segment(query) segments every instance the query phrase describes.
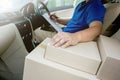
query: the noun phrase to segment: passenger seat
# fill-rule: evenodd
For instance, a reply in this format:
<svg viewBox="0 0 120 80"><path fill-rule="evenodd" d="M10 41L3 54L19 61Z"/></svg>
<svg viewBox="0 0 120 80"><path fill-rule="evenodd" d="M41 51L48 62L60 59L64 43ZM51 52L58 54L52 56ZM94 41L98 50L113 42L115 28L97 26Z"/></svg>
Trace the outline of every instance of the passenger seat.
<svg viewBox="0 0 120 80"><path fill-rule="evenodd" d="M14 26L16 25L12 23L7 25L1 26L0 25L0 80L1 80L1 78L7 80L22 80L23 72L24 64L24 60L26 56L28 53L24 45L18 30L16 26Z"/></svg>

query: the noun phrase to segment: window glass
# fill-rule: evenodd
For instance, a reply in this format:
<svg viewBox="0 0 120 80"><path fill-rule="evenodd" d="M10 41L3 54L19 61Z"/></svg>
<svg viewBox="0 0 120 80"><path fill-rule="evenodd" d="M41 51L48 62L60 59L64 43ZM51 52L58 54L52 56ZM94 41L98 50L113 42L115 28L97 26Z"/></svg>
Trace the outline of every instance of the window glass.
<svg viewBox="0 0 120 80"><path fill-rule="evenodd" d="M24 6L24 5L28 3L28 0L1 0L0 5L0 13L13 11L17 10Z"/></svg>
<svg viewBox="0 0 120 80"><path fill-rule="evenodd" d="M73 4L74 0L49 0L48 3L47 7L51 10L54 10L59 8L60 9L71 7L73 6Z"/></svg>

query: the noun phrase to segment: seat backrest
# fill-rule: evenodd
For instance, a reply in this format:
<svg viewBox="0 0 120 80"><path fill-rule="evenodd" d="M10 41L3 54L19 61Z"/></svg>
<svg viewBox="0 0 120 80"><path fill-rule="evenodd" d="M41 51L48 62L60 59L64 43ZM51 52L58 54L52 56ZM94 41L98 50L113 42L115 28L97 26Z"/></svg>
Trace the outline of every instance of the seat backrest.
<svg viewBox="0 0 120 80"><path fill-rule="evenodd" d="M0 61L4 62L2 63L4 64L0 64L0 69L1 67L1 66L5 66L5 70L4 68L0 70L2 71L2 77L5 77L5 80L7 77L7 79L9 78L11 80L22 80L23 71L24 67L24 62L25 58L28 54L28 53L25 47L21 37L17 28L15 24L13 23L9 24L1 26L0 27ZM1 77L1 72L0 75ZM9 75L11 76L8 76Z"/></svg>
<svg viewBox="0 0 120 80"><path fill-rule="evenodd" d="M111 22L115 22L114 21L118 16L120 13L120 3L114 3L106 7L106 11L104 19L103 28L102 33L104 33L108 27L113 23Z"/></svg>
<svg viewBox="0 0 120 80"><path fill-rule="evenodd" d="M111 37L119 40L120 40L120 29Z"/></svg>

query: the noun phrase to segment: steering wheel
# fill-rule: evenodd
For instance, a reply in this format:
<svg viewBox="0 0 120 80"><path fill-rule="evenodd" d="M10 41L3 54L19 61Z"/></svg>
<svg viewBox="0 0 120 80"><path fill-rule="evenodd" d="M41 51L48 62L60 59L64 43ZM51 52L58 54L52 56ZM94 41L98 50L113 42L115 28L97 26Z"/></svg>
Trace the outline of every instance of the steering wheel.
<svg viewBox="0 0 120 80"><path fill-rule="evenodd" d="M61 27L60 27L53 21L49 18L50 12L46 5L42 2L39 0L37 0L37 9L36 7L38 15L42 15L47 22L48 23L52 26L51 29L52 27L52 31L62 32L60 31L62 31ZM49 26L45 27L47 31L48 27ZM44 13L48 13L44 15L43 16ZM45 0L47 1L49 0Z"/></svg>
<svg viewBox="0 0 120 80"><path fill-rule="evenodd" d="M36 9L36 13L39 13L37 14L42 15L47 12L49 16L50 14L50 12L46 5L41 1L39 0L37 0Z"/></svg>

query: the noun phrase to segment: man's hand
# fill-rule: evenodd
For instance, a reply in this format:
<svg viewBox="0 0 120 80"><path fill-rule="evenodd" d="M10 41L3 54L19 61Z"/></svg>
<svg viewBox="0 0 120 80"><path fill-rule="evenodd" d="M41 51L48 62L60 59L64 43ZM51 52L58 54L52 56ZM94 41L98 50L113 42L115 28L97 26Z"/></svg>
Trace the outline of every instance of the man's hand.
<svg viewBox="0 0 120 80"><path fill-rule="evenodd" d="M74 33L60 32L56 34L52 39L51 44L56 47L60 47L65 48L72 45L76 45L79 41L79 40L75 34Z"/></svg>
<svg viewBox="0 0 120 80"><path fill-rule="evenodd" d="M55 13L50 15L50 19L56 22L57 22L58 17L57 17Z"/></svg>
<svg viewBox="0 0 120 80"><path fill-rule="evenodd" d="M53 20L53 21L63 25L66 25L70 19L62 19L57 16L56 15L55 13L50 15L50 19Z"/></svg>

